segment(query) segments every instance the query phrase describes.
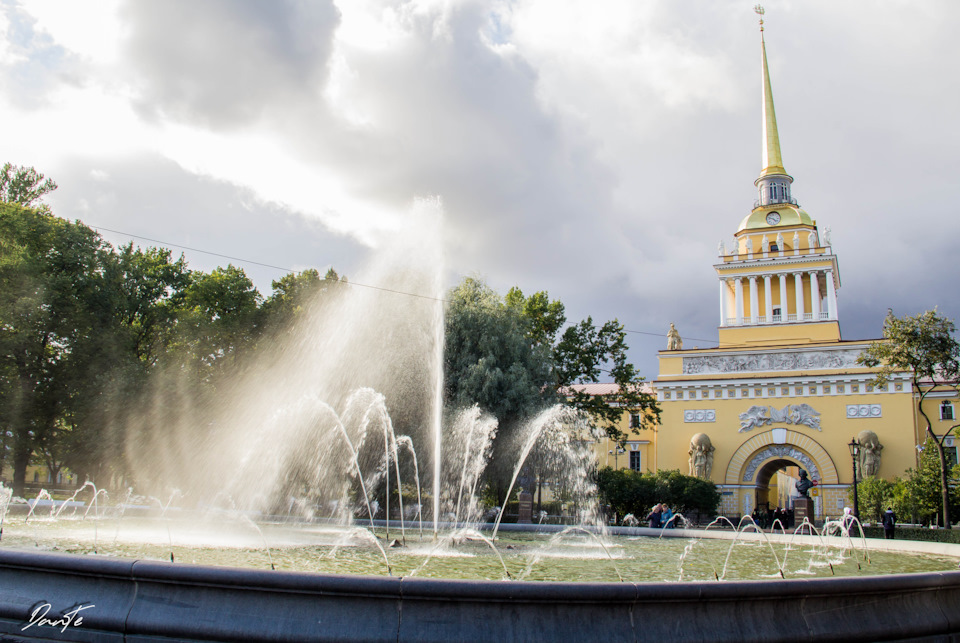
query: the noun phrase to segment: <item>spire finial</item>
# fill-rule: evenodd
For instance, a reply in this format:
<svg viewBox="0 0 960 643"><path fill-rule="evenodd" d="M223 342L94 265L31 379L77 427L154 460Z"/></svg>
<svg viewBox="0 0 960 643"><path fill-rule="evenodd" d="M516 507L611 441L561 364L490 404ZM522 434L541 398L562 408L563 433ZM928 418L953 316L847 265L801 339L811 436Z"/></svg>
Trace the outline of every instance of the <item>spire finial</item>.
<svg viewBox="0 0 960 643"><path fill-rule="evenodd" d="M762 92L763 112L763 169L760 176L763 177L771 174L786 175L781 158L780 146L775 113L763 33L763 16L765 12L762 6L758 4L753 10L760 16L761 48L762 78L763 92Z"/></svg>

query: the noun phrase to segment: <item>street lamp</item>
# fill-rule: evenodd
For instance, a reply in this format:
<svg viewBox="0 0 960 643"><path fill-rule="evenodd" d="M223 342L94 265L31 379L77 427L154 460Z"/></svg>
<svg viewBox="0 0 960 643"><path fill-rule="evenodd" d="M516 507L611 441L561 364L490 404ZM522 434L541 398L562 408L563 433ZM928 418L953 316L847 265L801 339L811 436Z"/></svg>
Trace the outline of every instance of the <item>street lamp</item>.
<svg viewBox="0 0 960 643"><path fill-rule="evenodd" d="M859 508L857 482L857 461L861 445L854 437L848 445L852 459L853 467L853 493L854 505L853 512L855 517L859 520Z"/></svg>
<svg viewBox="0 0 960 643"><path fill-rule="evenodd" d="M615 465L614 469L618 471L618 455L625 453L625 449L618 445L616 449L608 451L608 455L615 455Z"/></svg>

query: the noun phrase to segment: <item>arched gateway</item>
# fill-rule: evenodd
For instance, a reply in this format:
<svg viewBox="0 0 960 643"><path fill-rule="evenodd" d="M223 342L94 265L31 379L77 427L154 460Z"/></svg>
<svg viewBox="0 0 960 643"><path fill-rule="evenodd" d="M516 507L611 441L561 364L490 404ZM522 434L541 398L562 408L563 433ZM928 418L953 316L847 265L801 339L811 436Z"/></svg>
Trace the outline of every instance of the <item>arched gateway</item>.
<svg viewBox="0 0 960 643"><path fill-rule="evenodd" d="M752 436L743 442L736 450L728 463L724 479L725 509L748 515L760 504L766 503L770 480L774 473L786 467L796 466L807 471L812 479L823 485L837 485L839 481L836 465L824 447L811 437L799 432L784 428L775 428Z"/></svg>

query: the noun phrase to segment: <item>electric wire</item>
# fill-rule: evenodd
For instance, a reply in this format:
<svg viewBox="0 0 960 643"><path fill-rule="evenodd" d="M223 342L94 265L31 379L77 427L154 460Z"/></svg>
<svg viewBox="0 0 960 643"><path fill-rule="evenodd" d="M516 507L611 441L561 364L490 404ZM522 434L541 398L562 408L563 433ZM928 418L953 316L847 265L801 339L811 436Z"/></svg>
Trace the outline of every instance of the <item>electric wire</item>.
<svg viewBox="0 0 960 643"><path fill-rule="evenodd" d="M297 270L253 260L211 251L135 234L87 222L91 228L150 242L217 257L276 270L288 273L297 273ZM450 302L445 299L436 297L350 281L340 282L341 283L375 290L425 299L446 303ZM663 333L625 329L624 332L634 334L656 337L662 337ZM701 338L690 337L686 339L717 344L715 340ZM729 346L736 346L734 343Z"/></svg>
<svg viewBox="0 0 960 643"><path fill-rule="evenodd" d="M297 270L224 254L205 250L171 242L151 238L109 228L90 223L86 223L95 230L101 230L159 244L227 259L277 270L288 273L297 273ZM372 289L380 291L420 298L439 302L448 303L446 299L426 295L355 282L349 280L344 282L338 280L338 283Z"/></svg>

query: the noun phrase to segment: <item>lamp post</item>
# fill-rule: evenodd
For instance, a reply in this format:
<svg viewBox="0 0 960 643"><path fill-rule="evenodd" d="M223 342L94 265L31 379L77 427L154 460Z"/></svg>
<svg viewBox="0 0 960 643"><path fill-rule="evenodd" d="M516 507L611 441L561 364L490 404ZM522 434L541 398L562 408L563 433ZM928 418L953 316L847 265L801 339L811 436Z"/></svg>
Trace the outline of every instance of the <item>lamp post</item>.
<svg viewBox="0 0 960 643"><path fill-rule="evenodd" d="M853 469L853 493L854 505L853 512L855 517L859 520L859 508L857 482L857 461L861 445L854 437L848 445L852 459Z"/></svg>
<svg viewBox="0 0 960 643"><path fill-rule="evenodd" d="M618 456L626 451L624 448L618 445L615 449L608 451L608 454L611 454L615 456L615 465L614 469L617 470L619 469L618 464Z"/></svg>

